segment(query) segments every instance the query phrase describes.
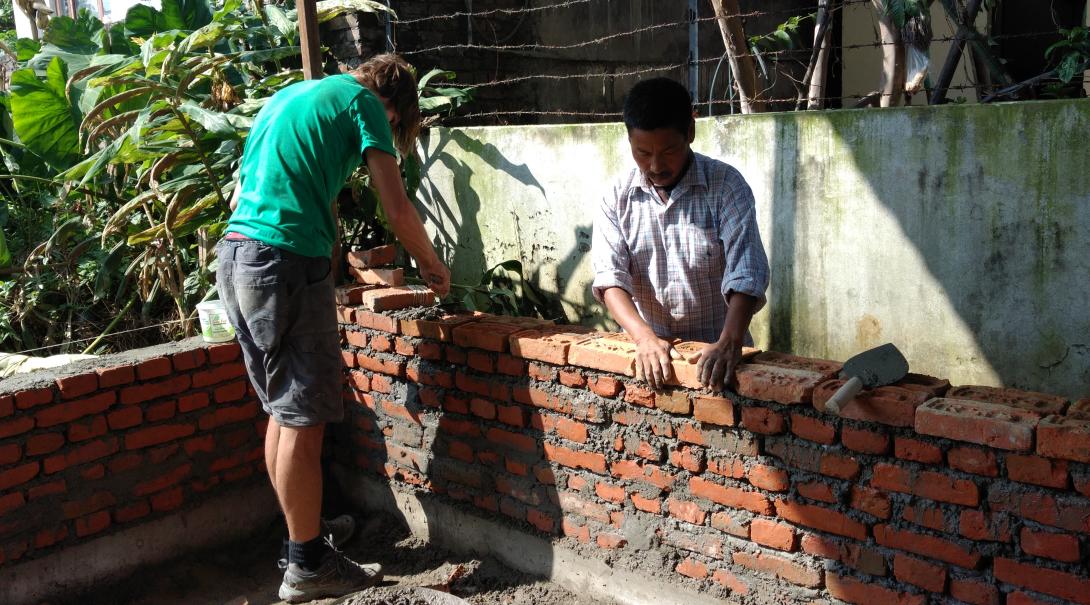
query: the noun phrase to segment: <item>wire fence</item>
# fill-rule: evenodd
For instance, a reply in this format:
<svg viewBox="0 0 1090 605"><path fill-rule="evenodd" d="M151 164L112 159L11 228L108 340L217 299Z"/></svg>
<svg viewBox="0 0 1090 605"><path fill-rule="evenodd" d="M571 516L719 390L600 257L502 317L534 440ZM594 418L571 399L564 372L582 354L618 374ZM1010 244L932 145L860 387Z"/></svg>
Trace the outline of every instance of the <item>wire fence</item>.
<svg viewBox="0 0 1090 605"><path fill-rule="evenodd" d="M753 64L761 103L769 110L790 110L810 104L828 108L849 107L873 101L880 82L882 54L889 47L904 47L918 85L911 95L899 93L895 104L927 104L950 48L965 48L951 80L942 83L942 102L975 102L1036 76L1038 81L1002 95L1001 100L1085 94L1085 76L1061 83L1058 72L1039 78L1057 64L1045 57L1045 49L1062 38L1060 22L1053 28L1017 24L1002 28L986 25L962 26L936 3L929 18L915 17L898 30L909 43L879 38L879 11L874 0L743 2L737 12L717 17L710 1L610 3L606 0L526 1L520 6L495 6L504 0L488 3L447 1L427 3L390 2L401 17L388 22L394 33L387 45L417 64L438 66L458 72L458 79L446 86L474 89L476 99L447 122L454 124L495 124L616 120L625 90L641 78L664 75L687 83L698 111L709 115L741 111L735 73L727 56L720 22L725 18L740 22L746 40L734 59ZM820 71L826 85L814 96L806 76L817 54L813 47L820 3L828 16L829 32L825 44L829 59ZM1016 70L1006 65L1007 54L1021 57ZM920 59L926 58L926 76L920 76ZM1036 52L1036 63L1024 59Z"/></svg>

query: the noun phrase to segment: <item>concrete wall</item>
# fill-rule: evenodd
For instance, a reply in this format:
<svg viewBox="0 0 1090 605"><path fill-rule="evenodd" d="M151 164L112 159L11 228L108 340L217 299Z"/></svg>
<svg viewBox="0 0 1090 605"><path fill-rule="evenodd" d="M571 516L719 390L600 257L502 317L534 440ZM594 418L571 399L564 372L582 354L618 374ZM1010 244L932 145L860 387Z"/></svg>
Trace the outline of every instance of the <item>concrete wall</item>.
<svg viewBox="0 0 1090 605"><path fill-rule="evenodd" d="M699 121L695 150L729 161L743 172L755 191L762 233L774 271L769 304L755 319L754 336L759 347L841 360L864 348L891 340L904 350L914 371L950 377L954 383L1006 385L1085 397L1090 379L1090 280L1085 279L1090 268L1090 185L1085 137L1074 136L1090 127L1090 101L1056 101L1035 103L772 114ZM511 258L521 259L535 282L558 299L556 314L590 325L603 324L603 309L591 298L589 245L594 208L610 177L631 165L622 125L602 124L433 130L423 144L426 177L419 198L431 231L453 265L455 281L474 284L486 266Z"/></svg>

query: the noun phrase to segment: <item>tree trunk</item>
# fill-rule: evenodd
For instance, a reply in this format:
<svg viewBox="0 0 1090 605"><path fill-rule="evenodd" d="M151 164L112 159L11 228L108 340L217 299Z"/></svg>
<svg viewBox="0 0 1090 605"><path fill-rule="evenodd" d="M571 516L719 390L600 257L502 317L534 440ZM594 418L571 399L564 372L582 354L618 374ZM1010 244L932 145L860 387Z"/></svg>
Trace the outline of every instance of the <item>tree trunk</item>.
<svg viewBox="0 0 1090 605"><path fill-rule="evenodd" d="M824 107L830 50L829 42L833 16L833 2L829 0L819 0L819 7L817 15L817 25L815 29L814 51L807 74L809 79L807 98L807 109L820 109Z"/></svg>
<svg viewBox="0 0 1090 605"><path fill-rule="evenodd" d="M893 22L885 10L883 0L872 0L878 14L880 39L883 59L879 91L879 107L889 107L901 105L904 97L905 77L905 51L899 28Z"/></svg>
<svg viewBox="0 0 1090 605"><path fill-rule="evenodd" d="M756 71L753 59L748 50L745 36L739 15L740 11L738 0L710 0L719 25L739 96L742 113L754 113L763 111L764 105L758 97Z"/></svg>

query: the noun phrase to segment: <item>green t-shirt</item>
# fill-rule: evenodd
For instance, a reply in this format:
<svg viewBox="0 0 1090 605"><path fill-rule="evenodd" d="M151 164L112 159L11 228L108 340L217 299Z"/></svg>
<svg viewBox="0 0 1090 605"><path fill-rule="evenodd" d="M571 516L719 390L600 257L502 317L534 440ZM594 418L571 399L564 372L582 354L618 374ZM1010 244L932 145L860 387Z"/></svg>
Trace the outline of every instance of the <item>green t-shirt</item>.
<svg viewBox="0 0 1090 605"><path fill-rule="evenodd" d="M330 257L336 232L330 205L355 168L362 162L364 152L369 146L394 155L391 131L382 102L352 76L347 74L296 83L277 92L258 113L246 142L241 163L238 204L228 223L228 230L304 256Z"/></svg>

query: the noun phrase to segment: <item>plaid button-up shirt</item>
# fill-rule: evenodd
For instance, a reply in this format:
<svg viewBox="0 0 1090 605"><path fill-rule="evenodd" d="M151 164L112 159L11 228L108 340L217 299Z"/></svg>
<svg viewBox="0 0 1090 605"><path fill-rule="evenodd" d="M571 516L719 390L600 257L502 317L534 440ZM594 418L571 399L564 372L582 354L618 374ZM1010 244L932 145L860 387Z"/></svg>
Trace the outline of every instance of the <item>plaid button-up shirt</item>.
<svg viewBox="0 0 1090 605"><path fill-rule="evenodd" d="M643 174L634 168L605 195L593 225L592 255L594 273L593 293L600 302L605 289L618 286L631 294L638 312L659 337L709 342L719 340L726 317L727 297L732 290L758 298L758 309L765 304L770 271L757 226L753 193L739 172L725 163L696 153L688 172L672 190L668 202L663 203Z"/></svg>

